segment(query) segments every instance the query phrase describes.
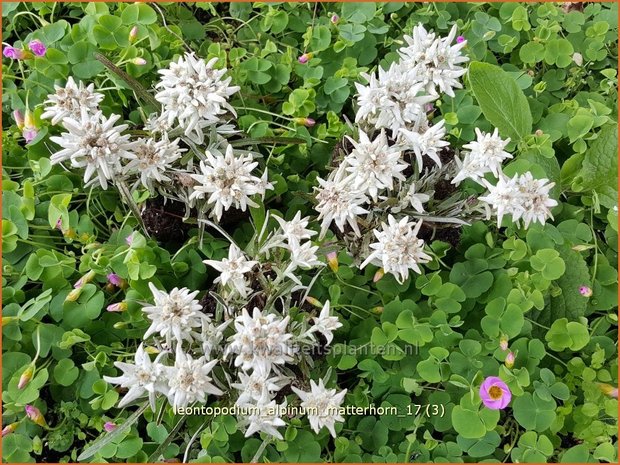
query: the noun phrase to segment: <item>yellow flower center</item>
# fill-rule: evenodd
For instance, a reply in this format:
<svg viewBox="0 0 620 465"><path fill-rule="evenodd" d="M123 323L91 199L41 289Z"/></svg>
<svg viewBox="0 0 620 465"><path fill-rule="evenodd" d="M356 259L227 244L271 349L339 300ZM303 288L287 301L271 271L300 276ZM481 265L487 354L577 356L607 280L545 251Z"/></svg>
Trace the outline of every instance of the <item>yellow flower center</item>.
<svg viewBox="0 0 620 465"><path fill-rule="evenodd" d="M502 391L500 387L496 386L492 386L488 389L488 393L492 400L497 400L501 399L502 395Z"/></svg>

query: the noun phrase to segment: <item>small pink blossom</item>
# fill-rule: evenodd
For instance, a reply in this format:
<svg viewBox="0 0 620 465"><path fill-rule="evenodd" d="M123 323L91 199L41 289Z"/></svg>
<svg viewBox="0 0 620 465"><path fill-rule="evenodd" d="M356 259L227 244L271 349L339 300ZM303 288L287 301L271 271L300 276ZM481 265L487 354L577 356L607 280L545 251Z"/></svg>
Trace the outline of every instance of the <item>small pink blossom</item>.
<svg viewBox="0 0 620 465"><path fill-rule="evenodd" d="M20 110L16 110L13 112L13 116L15 120L17 126L20 130L24 128L24 126L25 122L24 117Z"/></svg>
<svg viewBox="0 0 620 465"><path fill-rule="evenodd" d="M585 297L591 297L593 293L592 289L590 287L586 286L581 286L579 289L580 294Z"/></svg>
<svg viewBox="0 0 620 465"><path fill-rule="evenodd" d="M514 366L515 360L515 355L513 352L509 352L506 357L504 362L506 367L510 369Z"/></svg>
<svg viewBox="0 0 620 465"><path fill-rule="evenodd" d="M110 432L114 431L117 427L118 426L114 423L109 421L103 425L103 427L106 432Z"/></svg>
<svg viewBox="0 0 620 465"><path fill-rule="evenodd" d="M508 339L505 335L500 338L499 346L501 350L506 351L508 348Z"/></svg>
<svg viewBox="0 0 620 465"><path fill-rule="evenodd" d="M132 245L133 239L133 233L129 235L125 238L125 240L126 244L130 246Z"/></svg>
<svg viewBox="0 0 620 465"><path fill-rule="evenodd" d="M120 303L116 303L108 305L106 309L109 312L123 312L127 310L127 304L124 302L118 302Z"/></svg>
<svg viewBox="0 0 620 465"><path fill-rule="evenodd" d="M492 376L486 378L480 387L479 394L483 403L487 408L495 410L503 409L510 403L512 395L510 390L504 381L498 377Z"/></svg>
<svg viewBox="0 0 620 465"><path fill-rule="evenodd" d="M24 50L15 48L10 46L4 48L3 53L4 56L15 60L22 60L26 58L26 53Z"/></svg>
<svg viewBox="0 0 620 465"><path fill-rule="evenodd" d="M138 57L131 60L130 61L132 64L140 66L148 64L147 63L147 62L144 58Z"/></svg>
<svg viewBox="0 0 620 465"><path fill-rule="evenodd" d="M39 409L31 405L26 405L25 410L27 417L36 424L43 427L48 426L44 418Z"/></svg>
<svg viewBox="0 0 620 465"><path fill-rule="evenodd" d="M24 138L26 143L30 143L31 142L35 139L38 134L38 129L36 128L26 128L22 131L22 135Z"/></svg>
<svg viewBox="0 0 620 465"><path fill-rule="evenodd" d="M138 33L138 28L137 26L133 26L129 34L129 40L130 42L134 42L136 40Z"/></svg>
<svg viewBox="0 0 620 465"><path fill-rule="evenodd" d="M337 272L339 268L337 253L337 252L333 251L326 254L327 261L330 268L333 272Z"/></svg>
<svg viewBox="0 0 620 465"><path fill-rule="evenodd" d="M333 24L337 24L338 23L340 19L338 15L337 14L333 14L330 19Z"/></svg>
<svg viewBox="0 0 620 465"><path fill-rule="evenodd" d="M31 41L28 45L29 49L37 56L44 56L46 53L47 49L44 43L36 39Z"/></svg>
<svg viewBox="0 0 620 465"><path fill-rule="evenodd" d="M383 268L380 268L375 274L373 278L373 283L375 283L382 279L385 274L385 272Z"/></svg>
<svg viewBox="0 0 620 465"><path fill-rule="evenodd" d="M306 64L312 57L312 53L304 53L298 58L298 62L301 64Z"/></svg>
<svg viewBox="0 0 620 465"><path fill-rule="evenodd" d="M111 273L107 275L107 277L108 281L115 286L120 287L123 281L123 279L121 277L114 273Z"/></svg>
<svg viewBox="0 0 620 465"><path fill-rule="evenodd" d="M459 36L456 38L456 42L459 44L465 42L466 38L465 40L464 36Z"/></svg>
<svg viewBox="0 0 620 465"><path fill-rule="evenodd" d="M5 426L2 430L2 437L4 437L9 434L13 433L19 425L19 423L15 422Z"/></svg>

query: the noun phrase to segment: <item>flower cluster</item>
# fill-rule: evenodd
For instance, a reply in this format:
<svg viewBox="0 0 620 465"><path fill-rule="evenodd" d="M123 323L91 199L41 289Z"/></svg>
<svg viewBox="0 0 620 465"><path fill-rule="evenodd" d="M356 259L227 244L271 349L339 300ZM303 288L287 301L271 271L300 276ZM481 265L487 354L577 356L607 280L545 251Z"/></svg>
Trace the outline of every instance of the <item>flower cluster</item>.
<svg viewBox="0 0 620 465"><path fill-rule="evenodd" d="M236 114L227 99L240 88L230 85L231 77L225 77L227 69L216 69L217 58L206 62L192 54L187 54L160 71L163 79L155 85L159 89L154 98L163 105L161 113L150 115L143 127L148 136L134 139L123 132L130 128L128 124L116 125L121 115L104 116L99 106L105 96L94 91L94 84L85 85L69 77L64 87L56 86L55 93L48 96L42 118L51 120L51 125L61 124L67 131L50 139L62 148L51 155L52 164L69 162L72 167L84 168L84 181L89 185L98 185L105 189L111 184L118 185L129 184L133 190L142 187L150 191L185 202L188 208L198 207L200 218L208 214L220 220L224 211L234 208L243 210L257 205L250 197L258 194L262 195L273 186L268 182L266 169L261 179L251 174L258 164L250 153L234 149L223 136L236 133L234 127L221 119L227 113ZM205 142L205 131L214 126L217 131L209 138L207 151L201 152L195 144ZM200 164L193 162L194 155L200 158Z"/></svg>
<svg viewBox="0 0 620 465"><path fill-rule="evenodd" d="M288 311L290 305L281 305L276 309L275 301L283 299L293 291L307 289L295 273L298 268L307 269L323 265L316 256L318 248L309 240L318 233L308 228L309 218L304 218L298 213L290 222L276 216L277 227L267 234L265 230L257 232L251 244L244 250L232 243L227 256L219 260L208 259L203 262L220 272L203 300L197 300L198 291L175 288L168 292L158 289L153 283L149 284L154 303L144 305L142 311L151 323L144 335L145 343L152 341L148 347L138 346L133 363L116 362L115 366L124 374L104 379L130 389L118 405L125 406L139 398L148 397L153 410L158 397L164 397L176 409L196 403L203 404L228 392L225 402L233 402L240 412L240 425L246 425L246 437L260 431L282 439L278 427L286 425L281 412L288 402L280 393L283 387L299 382L297 373L288 367L304 361L312 365L312 351L319 346L328 346L333 340L333 332L342 326L337 317L331 315L330 302L326 301L318 314L297 311L294 318ZM344 420L337 412L346 392L326 388L324 379L317 384L312 380L310 393L294 388L303 406L330 406L329 411L306 409L311 427L317 432L324 426L335 436L335 423ZM150 360L149 353L158 353L154 361ZM204 304L213 298L212 305Z"/></svg>
<svg viewBox="0 0 620 465"><path fill-rule="evenodd" d="M407 45L399 50L400 59L386 69L379 67L376 73L361 74L368 84L357 83L357 106L358 140L346 136L342 144L344 153L331 164L336 166L325 179L318 178L315 208L321 221L321 239L325 236L333 222L337 236L342 239L360 267L372 264L380 267L379 276L385 272L393 274L400 283L406 280L410 270L421 274L420 265L432 259L424 250L425 240L419 236L423 228L426 240L437 228L458 227L495 210L500 223L503 215L510 213L514 222L522 220L526 228L533 222L543 222L551 216L550 209L558 203L549 198L549 189L554 186L545 179L535 180L529 171L510 180L502 173L502 163L514 157L506 149L511 139L501 139L498 129L488 134L475 127L476 139L463 146L459 157L446 139L445 120L433 117L433 102L445 94L454 98L454 90L462 87L459 80L466 71L463 65L469 60L462 53L468 42L460 36L456 38L456 25L446 37L440 37L419 25L414 27L413 35L403 37ZM488 187L489 193L478 198L469 198L455 187L467 179ZM491 185L486 178L491 175L500 179L496 185Z"/></svg>

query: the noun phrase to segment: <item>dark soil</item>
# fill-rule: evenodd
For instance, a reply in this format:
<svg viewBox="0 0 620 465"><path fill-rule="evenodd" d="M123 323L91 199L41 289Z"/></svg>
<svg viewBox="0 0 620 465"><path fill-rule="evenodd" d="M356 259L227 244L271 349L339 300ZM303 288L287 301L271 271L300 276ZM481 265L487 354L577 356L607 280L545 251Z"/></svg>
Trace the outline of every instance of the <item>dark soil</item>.
<svg viewBox="0 0 620 465"><path fill-rule="evenodd" d="M146 205L141 214L146 230L153 238L160 242L171 242L169 241L182 242L186 237L191 226L183 222L185 211L185 207L182 203L169 200L164 204L164 200L162 197L146 200Z"/></svg>

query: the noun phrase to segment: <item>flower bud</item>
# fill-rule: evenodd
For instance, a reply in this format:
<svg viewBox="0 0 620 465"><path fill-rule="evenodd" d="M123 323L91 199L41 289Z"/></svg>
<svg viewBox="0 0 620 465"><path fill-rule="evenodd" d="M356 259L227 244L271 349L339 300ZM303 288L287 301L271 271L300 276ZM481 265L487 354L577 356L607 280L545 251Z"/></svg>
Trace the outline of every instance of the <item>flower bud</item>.
<svg viewBox="0 0 620 465"><path fill-rule="evenodd" d="M376 314L382 314L384 310L384 307L380 306L376 306L378 307L374 307L371 311Z"/></svg>
<svg viewBox="0 0 620 465"><path fill-rule="evenodd" d="M24 117L20 110L14 110L13 115L17 126L21 131L24 127Z"/></svg>
<svg viewBox="0 0 620 465"><path fill-rule="evenodd" d="M132 233L126 237L125 240L126 244L130 246L132 245L133 239L133 233Z"/></svg>
<svg viewBox="0 0 620 465"><path fill-rule="evenodd" d="M29 42L28 46L29 48L35 55L40 57L45 55L47 50L47 49L44 43L36 39Z"/></svg>
<svg viewBox="0 0 620 465"><path fill-rule="evenodd" d="M514 365L515 360L515 356L513 352L509 352L506 357L505 360L505 366L509 369L511 369Z"/></svg>
<svg viewBox="0 0 620 465"><path fill-rule="evenodd" d="M107 276L109 283L115 286L120 287L123 283L124 280L118 275L114 273L109 273Z"/></svg>
<svg viewBox="0 0 620 465"><path fill-rule="evenodd" d="M583 62L583 57L580 53L576 52L572 55L573 62L574 61L577 66L582 66Z"/></svg>
<svg viewBox="0 0 620 465"><path fill-rule="evenodd" d="M1 326L3 327L12 322L18 320L18 317L14 316L2 316L2 318L1 322L2 322Z"/></svg>
<svg viewBox="0 0 620 465"><path fill-rule="evenodd" d="M129 324L126 322L120 321L118 322L117 322L113 325L114 329L119 329L117 330L123 329Z"/></svg>
<svg viewBox="0 0 620 465"><path fill-rule="evenodd" d="M542 130L538 129L535 131L535 135L538 137L542 136L545 133Z"/></svg>
<svg viewBox="0 0 620 465"><path fill-rule="evenodd" d="M144 58L138 57L131 59L130 61L132 64L140 66L148 64L147 63L147 62Z"/></svg>
<svg viewBox="0 0 620 465"><path fill-rule="evenodd" d="M305 300L312 305L318 308L322 308L323 306L319 300L313 297L309 296L305 298Z"/></svg>
<svg viewBox="0 0 620 465"><path fill-rule="evenodd" d="M506 351L508 348L508 338L506 335L502 335L499 342L499 346L501 350Z"/></svg>
<svg viewBox="0 0 620 465"><path fill-rule="evenodd" d="M81 295L82 289L81 287L73 289L70 293L69 293L65 299L65 302L75 302L79 297Z"/></svg>
<svg viewBox="0 0 620 465"><path fill-rule="evenodd" d="M74 288L78 289L82 287L93 280L96 274L93 270L91 270L87 273L74 284Z"/></svg>
<svg viewBox="0 0 620 465"><path fill-rule="evenodd" d="M16 60L22 60L28 57L28 55L26 51L9 46L8 47L4 47L3 51L3 55L8 58Z"/></svg>
<svg viewBox="0 0 620 465"><path fill-rule="evenodd" d="M118 302L120 303L115 303L107 306L106 310L109 312L123 312L127 310L127 304L124 302Z"/></svg>
<svg viewBox="0 0 620 465"><path fill-rule="evenodd" d="M332 24L336 24L338 23L340 19L338 15L337 14L333 14L330 19L330 20Z"/></svg>
<svg viewBox="0 0 620 465"><path fill-rule="evenodd" d="M617 399L618 397L618 388L608 384L604 383L598 383L599 389L606 395Z"/></svg>
<svg viewBox="0 0 620 465"><path fill-rule="evenodd" d="M33 376L35 368L35 364L33 361L25 370L20 377L19 381L17 386L20 390L27 386L27 385L31 380Z"/></svg>
<svg viewBox="0 0 620 465"><path fill-rule="evenodd" d="M130 43L133 43L137 38L138 32L138 28L137 26L133 26L129 34L129 39Z"/></svg>
<svg viewBox="0 0 620 465"><path fill-rule="evenodd" d="M25 408L26 414L29 419L36 424L43 427L47 427L47 424L44 418L39 409L31 405L26 405Z"/></svg>
<svg viewBox="0 0 620 465"><path fill-rule="evenodd" d="M385 272L383 268L380 268L375 274L373 278L373 283L375 283L382 279L385 274Z"/></svg>
<svg viewBox="0 0 620 465"><path fill-rule="evenodd" d="M13 433L19 425L19 424L17 421L6 426L2 429L2 437L4 437L9 434Z"/></svg>
<svg viewBox="0 0 620 465"><path fill-rule="evenodd" d="M591 297L593 294L593 292L591 288L587 286L582 286L579 288L579 292L582 296L587 297Z"/></svg>
<svg viewBox="0 0 620 465"><path fill-rule="evenodd" d="M151 346L148 346L144 349L147 354L152 355L156 355L160 353L161 351L155 347Z"/></svg>
<svg viewBox="0 0 620 465"><path fill-rule="evenodd" d="M463 37L465 36L459 36L456 38L456 42L459 44L464 42L467 40Z"/></svg>
<svg viewBox="0 0 620 465"><path fill-rule="evenodd" d="M337 254L335 251L327 253L326 255L329 267L333 272L337 272L339 268L339 266Z"/></svg>
<svg viewBox="0 0 620 465"><path fill-rule="evenodd" d="M298 58L298 62L301 64L306 64L313 56L313 54L311 53L304 53Z"/></svg>
<svg viewBox="0 0 620 465"><path fill-rule="evenodd" d="M39 132L37 128L33 128L32 127L28 128L24 128L22 132L22 136L23 136L26 143L30 143L31 142L35 139Z"/></svg>
<svg viewBox="0 0 620 465"><path fill-rule="evenodd" d="M105 423L104 423L103 427L106 432L110 432L114 431L117 427L118 426L114 423L109 421Z"/></svg>

